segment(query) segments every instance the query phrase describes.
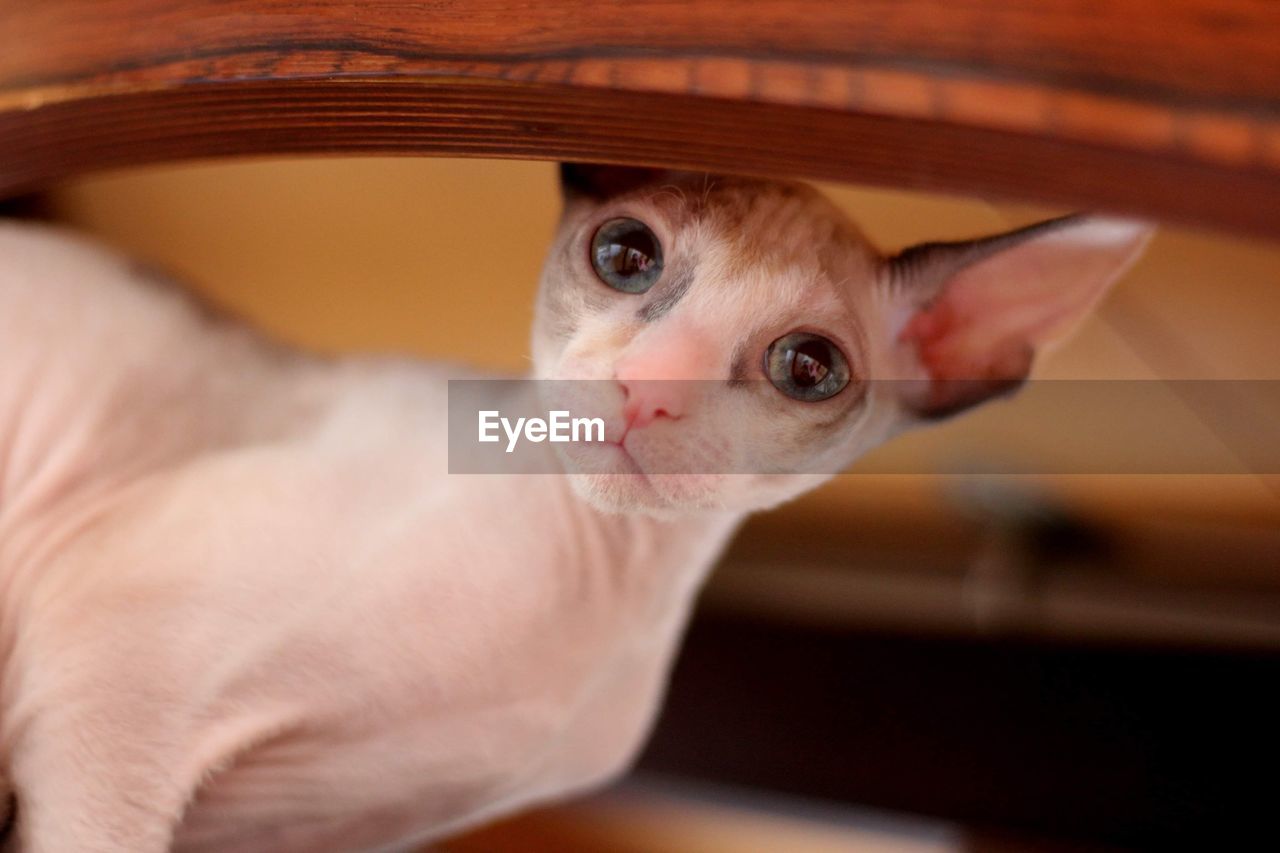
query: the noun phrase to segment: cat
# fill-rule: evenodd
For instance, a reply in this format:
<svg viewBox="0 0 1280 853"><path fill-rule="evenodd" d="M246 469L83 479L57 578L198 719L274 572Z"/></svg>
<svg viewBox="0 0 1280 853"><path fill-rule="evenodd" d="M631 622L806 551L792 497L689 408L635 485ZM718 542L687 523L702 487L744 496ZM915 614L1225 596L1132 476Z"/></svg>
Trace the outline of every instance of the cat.
<svg viewBox="0 0 1280 853"><path fill-rule="evenodd" d="M484 377L462 368L384 357L323 357L287 348L157 282L139 265L59 229L12 222L0 229L0 793L17 801L9 843L27 851L306 850L400 849L447 835L502 814L605 784L628 767L650 728L695 592L742 518L805 492L898 431L955 414L1011 390L1028 377L1035 356L1074 327L1141 252L1152 230L1142 222L1071 216L972 242L926 244L886 258L823 196L804 183L605 166L563 165L564 212L541 277L532 333L533 379L609 389L605 443L556 449L565 474L448 474L447 380ZM721 387L729 405L702 409L698 388Z"/></svg>

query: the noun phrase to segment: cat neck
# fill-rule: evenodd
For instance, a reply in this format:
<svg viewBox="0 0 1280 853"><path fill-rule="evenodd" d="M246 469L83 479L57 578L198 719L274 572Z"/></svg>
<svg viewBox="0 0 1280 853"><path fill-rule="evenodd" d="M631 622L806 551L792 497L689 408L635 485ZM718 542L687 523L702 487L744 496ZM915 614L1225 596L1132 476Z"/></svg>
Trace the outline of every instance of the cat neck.
<svg viewBox="0 0 1280 853"><path fill-rule="evenodd" d="M577 567L594 585L631 602L649 617L681 620L724 548L747 514L742 512L698 511L671 517L658 517L638 512L604 513L573 493L564 477L552 477L569 501Z"/></svg>
<svg viewBox="0 0 1280 853"><path fill-rule="evenodd" d="M568 592L586 590L627 604L628 608L653 608L653 613L680 613L685 609L679 603L691 601L719 554L748 513L723 510L686 510L659 514L642 509L613 512L602 510L577 492L551 442L523 443L508 453L504 441L481 445L471 441L476 431L476 412L483 409L502 414L514 423L518 416L547 415L534 377L482 376L449 383L449 468L456 473L490 474L475 481L485 500L511 500L512 518L518 518L521 531L535 527L543 541L556 543L559 578Z"/></svg>

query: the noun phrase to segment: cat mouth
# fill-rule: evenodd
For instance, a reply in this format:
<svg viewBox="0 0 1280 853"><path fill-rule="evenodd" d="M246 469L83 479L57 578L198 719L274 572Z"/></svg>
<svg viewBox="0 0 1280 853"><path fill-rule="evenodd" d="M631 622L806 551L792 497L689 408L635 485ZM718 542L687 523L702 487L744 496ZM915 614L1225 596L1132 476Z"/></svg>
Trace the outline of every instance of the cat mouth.
<svg viewBox="0 0 1280 853"><path fill-rule="evenodd" d="M625 436L622 441L614 442L606 442L606 444L619 459L629 470L620 473L630 473L644 476L645 473L636 459L627 449L625 445Z"/></svg>
<svg viewBox="0 0 1280 853"><path fill-rule="evenodd" d="M632 476L647 479L647 475L643 467L633 454L628 450L622 441L606 441L598 443L574 445L572 452L573 466L579 473L591 475Z"/></svg>

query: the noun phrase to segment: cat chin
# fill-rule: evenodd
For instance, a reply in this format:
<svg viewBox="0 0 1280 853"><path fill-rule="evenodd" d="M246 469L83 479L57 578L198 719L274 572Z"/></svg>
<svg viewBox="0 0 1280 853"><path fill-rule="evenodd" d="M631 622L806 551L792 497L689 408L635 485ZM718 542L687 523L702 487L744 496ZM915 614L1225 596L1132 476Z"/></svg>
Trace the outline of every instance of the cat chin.
<svg viewBox="0 0 1280 853"><path fill-rule="evenodd" d="M576 495L597 510L611 514L642 514L666 521L702 512L746 514L771 508L792 499L828 477L781 478L763 477L757 475L621 474L577 473L569 475Z"/></svg>
<svg viewBox="0 0 1280 853"><path fill-rule="evenodd" d="M823 482L830 475L786 474L648 473L635 458L613 446L567 445L560 452L560 459L578 497L599 511L614 514L638 513L666 519L703 511L745 513L766 509L787 501Z"/></svg>
<svg viewBox="0 0 1280 853"><path fill-rule="evenodd" d="M697 511L726 509L718 483L721 478L710 475L694 475L672 474L648 475L641 473L576 473L569 475L576 495L596 509L610 514L626 514L637 513L662 518L668 518Z"/></svg>

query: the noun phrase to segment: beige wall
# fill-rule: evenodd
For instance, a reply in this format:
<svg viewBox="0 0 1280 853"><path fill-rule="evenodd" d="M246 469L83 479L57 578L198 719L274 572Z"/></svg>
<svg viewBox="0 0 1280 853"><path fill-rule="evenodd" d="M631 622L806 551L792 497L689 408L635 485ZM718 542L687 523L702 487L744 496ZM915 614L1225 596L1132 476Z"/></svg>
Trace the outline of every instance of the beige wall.
<svg viewBox="0 0 1280 853"><path fill-rule="evenodd" d="M186 165L84 179L55 193L59 214L191 279L200 289L291 341L330 350L395 350L519 371L526 363L530 308L541 261L559 206L552 165L544 163L416 159L315 159ZM1147 256L1074 340L1045 365L1042 376L1116 378L1280 378L1280 349L1274 329L1280 321L1280 248L1166 228ZM1064 412L1028 399L990 409L884 451L946 470L992 446L1085 460L1112 453L1119 459L1159 443L1227 454L1193 412L1176 404L1127 423L1124 436L1104 448L1089 439L1089 423L1109 420L1110 412ZM1280 518L1279 486L1251 477L1158 477L1054 477L1050 485L1089 511L1124 514L1162 511L1274 521ZM925 239L961 238L1022 223L1053 211L831 185L827 189L878 245L891 249ZM908 513L934 511L940 494L932 477L844 477L791 511ZM1260 440L1269 440L1268 423L1258 423Z"/></svg>

